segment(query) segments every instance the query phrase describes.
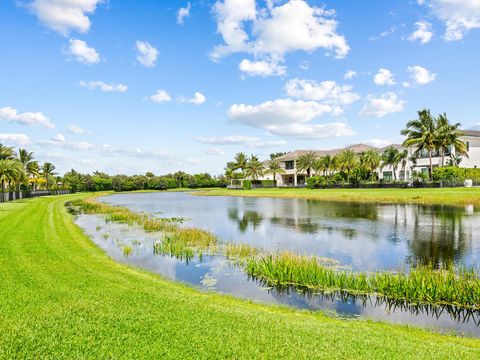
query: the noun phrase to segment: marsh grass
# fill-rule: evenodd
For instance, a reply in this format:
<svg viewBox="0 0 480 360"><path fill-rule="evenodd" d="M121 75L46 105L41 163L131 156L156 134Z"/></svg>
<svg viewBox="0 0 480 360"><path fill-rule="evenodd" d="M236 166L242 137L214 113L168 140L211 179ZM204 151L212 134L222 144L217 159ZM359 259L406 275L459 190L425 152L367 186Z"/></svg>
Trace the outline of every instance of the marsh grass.
<svg viewBox="0 0 480 360"><path fill-rule="evenodd" d="M129 245L125 245L127 246L123 246L122 251L123 249L123 255L126 257L128 257L132 255L133 253L133 247Z"/></svg>
<svg viewBox="0 0 480 360"><path fill-rule="evenodd" d="M245 263L245 270L248 275L267 282L271 285L305 288L316 291L342 291L353 294L374 294L381 297L406 301L413 304L436 304L451 305L474 309L480 309L480 278L474 270L468 270L464 269L456 272L452 270L437 270L428 266L416 268L407 273L403 272L398 273L382 272L369 274L340 271L333 267L325 266L318 258L285 252L261 257L251 257Z"/></svg>
<svg viewBox="0 0 480 360"><path fill-rule="evenodd" d="M257 256L262 250L256 247L243 243L236 243L230 242L225 245L223 251L224 255L229 259L237 260Z"/></svg>

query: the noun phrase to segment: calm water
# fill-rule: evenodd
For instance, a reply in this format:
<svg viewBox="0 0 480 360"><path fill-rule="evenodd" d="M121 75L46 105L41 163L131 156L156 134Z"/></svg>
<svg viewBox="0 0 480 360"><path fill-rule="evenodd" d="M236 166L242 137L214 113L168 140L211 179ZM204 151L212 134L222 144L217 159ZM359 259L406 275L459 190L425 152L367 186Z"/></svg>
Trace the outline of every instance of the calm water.
<svg viewBox="0 0 480 360"><path fill-rule="evenodd" d="M183 193L143 193L139 194L117 194L102 199L106 202L163 217L181 217L189 219L182 225L202 228L214 232L223 242L243 242L273 250L287 249L302 253L337 259L341 264L354 270L392 270L406 268L413 262L430 262L437 264L448 262L475 266L480 264L480 213L471 206L457 208L444 206L386 205L324 202L295 199L220 197L204 197ZM160 234L146 233L141 229L112 223L106 224L102 216L80 215L76 221L111 257L162 274L172 279L208 289L269 303L285 304L307 309L332 311L340 316L379 319L428 327L480 336L480 312L466 312L453 308L407 307L403 304L386 303L371 297L350 297L340 295L302 294L295 291L272 289L246 276L243 272L221 256L198 257L188 264L175 258L153 255L153 243ZM122 245L134 245L134 254L127 258L123 256Z"/></svg>

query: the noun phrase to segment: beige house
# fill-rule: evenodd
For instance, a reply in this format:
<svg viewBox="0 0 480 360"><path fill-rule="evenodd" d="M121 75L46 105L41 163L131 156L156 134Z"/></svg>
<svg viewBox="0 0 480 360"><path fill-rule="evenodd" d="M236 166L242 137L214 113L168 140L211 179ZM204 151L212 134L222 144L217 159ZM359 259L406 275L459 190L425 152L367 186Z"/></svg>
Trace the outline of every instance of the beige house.
<svg viewBox="0 0 480 360"><path fill-rule="evenodd" d="M364 144L357 144L342 148L327 150L295 150L277 158L286 173L276 175L277 186L301 186L305 185L307 173L298 171L296 167L296 160L302 154L310 151L314 151L319 158L327 155L334 156L346 149L351 150L359 154L368 150L374 149L381 154L388 148L392 146L400 150L404 149L402 145L398 144L394 144L379 148ZM467 168L475 168L480 166L480 131L465 131L465 136L462 140L467 144L469 158L463 156L460 166ZM414 150L409 148L409 154L406 165L404 170L400 164L396 170L395 179L400 180L407 181L411 179L411 175L413 171L419 171L428 172L429 164L428 154L424 153L419 156L415 162L410 161L410 157L413 157ZM377 169L380 179L393 180L394 176L392 167L385 167ZM435 153L432 160L434 168L441 165L441 157L439 153ZM449 149L445 155L445 164L450 158L450 156L455 154L455 149ZM273 179L273 175L268 175L263 179ZM311 175L315 175L314 170Z"/></svg>

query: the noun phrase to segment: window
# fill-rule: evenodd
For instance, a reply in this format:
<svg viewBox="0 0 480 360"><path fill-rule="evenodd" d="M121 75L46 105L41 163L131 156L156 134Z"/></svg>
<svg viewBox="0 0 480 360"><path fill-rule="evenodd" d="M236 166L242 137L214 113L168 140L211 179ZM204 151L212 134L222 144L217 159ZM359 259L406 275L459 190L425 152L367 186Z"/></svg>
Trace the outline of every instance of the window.
<svg viewBox="0 0 480 360"><path fill-rule="evenodd" d="M286 170L290 170L294 169L294 161L286 161L285 164L285 168Z"/></svg>
<svg viewBox="0 0 480 360"><path fill-rule="evenodd" d="M393 179L393 173L390 171L387 171L383 172L383 180L386 181L392 181Z"/></svg>

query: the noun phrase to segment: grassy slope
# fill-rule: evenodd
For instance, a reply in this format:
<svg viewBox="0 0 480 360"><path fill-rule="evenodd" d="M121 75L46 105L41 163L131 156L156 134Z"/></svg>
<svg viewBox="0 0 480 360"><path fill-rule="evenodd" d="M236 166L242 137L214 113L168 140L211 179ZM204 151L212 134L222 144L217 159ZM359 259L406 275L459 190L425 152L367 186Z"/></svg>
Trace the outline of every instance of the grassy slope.
<svg viewBox="0 0 480 360"><path fill-rule="evenodd" d="M256 304L220 295L202 293L192 288L164 280L158 276L125 266L110 259L85 236L66 212L63 203L68 199L82 195L40 198L0 205L0 358L120 358L161 357L236 358L256 357L325 358L329 359L342 358L416 358L480 358L480 341L439 335L411 328L364 321L348 321L332 319L322 315Z"/></svg>
<svg viewBox="0 0 480 360"><path fill-rule="evenodd" d="M480 188L453 188L431 189L314 189L316 190L302 188L300 189L289 188L291 189L273 188L271 189L237 190L230 190L226 189L203 191L199 194L203 195L222 196L270 197L293 198L299 198L334 201L352 201L386 203L410 203L433 204L443 204L460 205L471 204L480 205Z"/></svg>

